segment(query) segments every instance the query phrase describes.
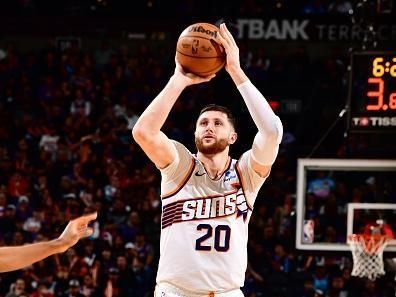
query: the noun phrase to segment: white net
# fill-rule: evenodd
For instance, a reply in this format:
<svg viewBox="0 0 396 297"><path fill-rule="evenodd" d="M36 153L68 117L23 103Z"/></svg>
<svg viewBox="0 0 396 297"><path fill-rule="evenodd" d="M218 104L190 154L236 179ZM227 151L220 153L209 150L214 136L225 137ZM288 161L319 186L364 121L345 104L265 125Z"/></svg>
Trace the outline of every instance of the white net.
<svg viewBox="0 0 396 297"><path fill-rule="evenodd" d="M351 275L361 277L366 277L371 280L375 280L376 278L385 274L384 268L383 257L383 252L389 240L388 236L374 235L358 235L352 234L349 238L348 242L350 246L352 253L354 266Z"/></svg>

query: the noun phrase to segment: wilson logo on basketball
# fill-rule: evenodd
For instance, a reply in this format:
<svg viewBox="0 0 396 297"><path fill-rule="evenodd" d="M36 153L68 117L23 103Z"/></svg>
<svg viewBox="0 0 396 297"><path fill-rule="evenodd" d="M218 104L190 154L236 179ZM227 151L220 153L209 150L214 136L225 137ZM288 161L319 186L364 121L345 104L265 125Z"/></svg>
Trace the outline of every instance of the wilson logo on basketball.
<svg viewBox="0 0 396 297"><path fill-rule="evenodd" d="M217 31L213 31L206 29L205 29L201 26L191 26L188 31L191 32L197 32L206 34L212 37L217 38Z"/></svg>

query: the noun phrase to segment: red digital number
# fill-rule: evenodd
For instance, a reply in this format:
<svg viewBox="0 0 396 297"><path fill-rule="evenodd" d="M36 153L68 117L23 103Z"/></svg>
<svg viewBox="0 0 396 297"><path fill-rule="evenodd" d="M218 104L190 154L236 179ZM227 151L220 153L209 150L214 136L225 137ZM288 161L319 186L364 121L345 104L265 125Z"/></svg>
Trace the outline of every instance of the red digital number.
<svg viewBox="0 0 396 297"><path fill-rule="evenodd" d="M396 109L396 93L392 93L391 95L390 93L389 100L389 108L392 109Z"/></svg>
<svg viewBox="0 0 396 297"><path fill-rule="evenodd" d="M384 84L384 83L383 79L379 78L372 78L372 77L368 79L368 83L371 84L376 84L377 86L377 90L373 91L369 91L367 92L367 96L376 100L376 104L368 104L366 107L367 110L379 110L382 108L383 104Z"/></svg>

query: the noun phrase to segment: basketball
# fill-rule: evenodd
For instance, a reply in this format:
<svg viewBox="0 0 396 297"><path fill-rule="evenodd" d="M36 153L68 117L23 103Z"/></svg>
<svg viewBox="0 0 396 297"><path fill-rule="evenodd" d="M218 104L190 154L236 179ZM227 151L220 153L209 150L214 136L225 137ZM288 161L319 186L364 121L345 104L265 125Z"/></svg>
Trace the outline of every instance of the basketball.
<svg viewBox="0 0 396 297"><path fill-rule="evenodd" d="M197 23L189 26L182 32L178 39L176 49L176 58L186 72L195 74L204 77L216 73L224 67L226 60L226 55L223 46L215 41L219 33L219 29L217 26L207 23Z"/></svg>

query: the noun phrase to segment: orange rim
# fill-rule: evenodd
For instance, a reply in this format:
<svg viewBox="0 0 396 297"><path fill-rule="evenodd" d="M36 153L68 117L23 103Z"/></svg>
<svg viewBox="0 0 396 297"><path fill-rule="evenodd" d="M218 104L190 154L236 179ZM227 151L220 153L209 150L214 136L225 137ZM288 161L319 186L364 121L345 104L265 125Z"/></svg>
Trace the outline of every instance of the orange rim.
<svg viewBox="0 0 396 297"><path fill-rule="evenodd" d="M370 234L352 234L348 236L348 244L351 245L362 245L364 248L365 252L371 254L378 253L382 250L380 248L384 245L386 245L389 240L394 239L387 235L377 234L368 235Z"/></svg>

